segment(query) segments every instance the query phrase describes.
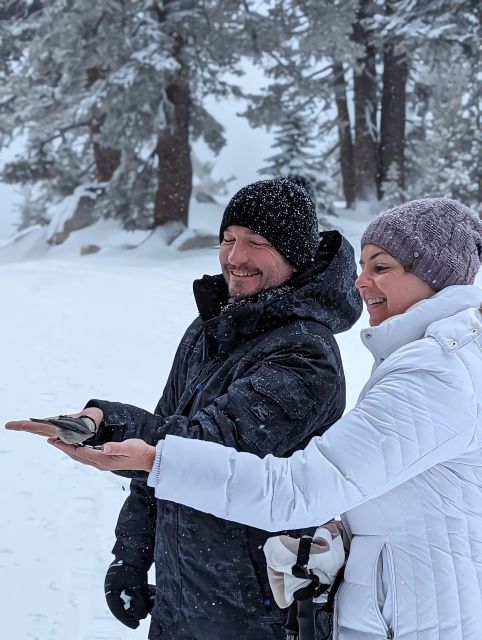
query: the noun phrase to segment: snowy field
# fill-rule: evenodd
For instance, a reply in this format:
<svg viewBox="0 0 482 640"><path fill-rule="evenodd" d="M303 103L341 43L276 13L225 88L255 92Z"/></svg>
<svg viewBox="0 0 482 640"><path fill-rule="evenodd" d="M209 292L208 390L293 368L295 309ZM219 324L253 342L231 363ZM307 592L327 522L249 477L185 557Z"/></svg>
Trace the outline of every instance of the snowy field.
<svg viewBox="0 0 482 640"><path fill-rule="evenodd" d="M12 251L0 248L0 292L3 308L0 344L4 372L0 379L0 416L2 423L10 419L53 415L80 410L87 399L95 397L132 403L152 410L161 394L179 338L196 313L191 282L202 274L218 272L216 248L181 253L162 246L155 236L134 251L121 248L126 239L107 227L97 227L95 240L110 248L90 256L79 257L79 245L85 242L80 232L61 247L42 251L29 249L23 261L13 261ZM0 621L1 637L16 640L121 640L147 638L148 622L134 632L119 624L108 611L103 594L104 574L110 561L116 518L128 490L128 482L116 476L78 465L46 444L43 438L0 430L0 574L1 578ZM358 331L367 321L365 313L356 327L339 337L348 383L348 409L353 405L371 366L370 357L359 342ZM349 223L341 218L339 224L356 246L363 223ZM219 224L218 211L211 221L211 231Z"/></svg>
<svg viewBox="0 0 482 640"><path fill-rule="evenodd" d="M43 416L76 411L91 397L120 400L153 409L162 390L179 337L196 312L190 283L200 272L215 270L217 253L213 252L136 266L95 259L71 261L49 260L1 266L0 290L4 308L0 345L5 374L0 378L1 421L24 416ZM104 640L147 637L147 623L134 632L124 627L109 614L103 595L103 579L114 540L113 527L129 486L127 480L76 465L35 436L2 431L0 437L0 510L2 521L0 532L0 569L1 581L0 618L1 637L16 640Z"/></svg>

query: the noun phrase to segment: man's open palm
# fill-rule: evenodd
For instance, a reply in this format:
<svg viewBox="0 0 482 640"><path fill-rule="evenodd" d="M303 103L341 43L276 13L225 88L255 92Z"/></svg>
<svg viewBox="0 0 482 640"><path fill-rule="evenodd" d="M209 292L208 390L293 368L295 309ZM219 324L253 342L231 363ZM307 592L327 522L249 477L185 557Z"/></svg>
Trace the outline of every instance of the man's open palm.
<svg viewBox="0 0 482 640"><path fill-rule="evenodd" d="M89 447L89 446L82 447L75 445L68 445L55 438L52 438L47 441L65 453L74 460L101 470L112 471L119 471L134 470L151 472L154 461L156 448L139 439L129 439L122 442L110 442L98 448Z"/></svg>

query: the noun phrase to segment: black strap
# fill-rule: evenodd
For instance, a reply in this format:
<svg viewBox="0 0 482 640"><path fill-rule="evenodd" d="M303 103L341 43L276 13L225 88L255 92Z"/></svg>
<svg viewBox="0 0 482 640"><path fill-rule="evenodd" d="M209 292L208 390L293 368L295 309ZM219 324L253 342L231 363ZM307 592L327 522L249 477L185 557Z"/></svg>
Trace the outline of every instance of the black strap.
<svg viewBox="0 0 482 640"><path fill-rule="evenodd" d="M314 608L312 599L297 601L298 607L299 640L315 640L315 631Z"/></svg>
<svg viewBox="0 0 482 640"><path fill-rule="evenodd" d="M300 538L296 562L292 567L291 572L297 578L310 580L310 584L305 587L299 589L293 593L294 599L300 601L311 599L318 596L329 588L329 585L321 584L319 578L313 571L308 569L308 563L311 549L312 537L304 535Z"/></svg>
<svg viewBox="0 0 482 640"><path fill-rule="evenodd" d="M296 563L292 568L292 573L295 577L300 578L311 579L307 569L311 549L311 545L313 538L310 536L305 535L300 538L297 556Z"/></svg>
<svg viewBox="0 0 482 640"><path fill-rule="evenodd" d="M334 609L334 602L336 594L344 578L345 565L343 565L337 574L328 594L326 605L324 606L324 610L329 611L327 612L333 613Z"/></svg>
<svg viewBox="0 0 482 640"><path fill-rule="evenodd" d="M285 626L286 634L286 640L298 640L299 625L298 624L298 604L295 600L289 607Z"/></svg>
<svg viewBox="0 0 482 640"><path fill-rule="evenodd" d="M338 590L345 576L345 565L343 565L336 575L332 585L328 592L328 596L325 603L321 608L329 613L333 613L335 606L335 597Z"/></svg>

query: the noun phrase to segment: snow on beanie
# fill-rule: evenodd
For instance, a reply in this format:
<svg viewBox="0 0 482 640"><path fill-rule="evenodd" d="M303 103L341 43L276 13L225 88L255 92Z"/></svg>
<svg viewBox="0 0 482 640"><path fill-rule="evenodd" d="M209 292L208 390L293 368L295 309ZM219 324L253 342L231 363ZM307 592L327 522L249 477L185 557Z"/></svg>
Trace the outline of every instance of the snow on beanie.
<svg viewBox="0 0 482 640"><path fill-rule="evenodd" d="M371 222L361 238L361 245L374 244L382 248L436 291L451 285L472 284L479 269L482 259L482 223L471 209L455 200L444 198L431 198L411 201L386 211Z"/></svg>
<svg viewBox="0 0 482 640"><path fill-rule="evenodd" d="M293 266L300 270L308 268L313 262L319 242L319 234L318 223L314 204L308 192L300 185L288 179L278 178L256 182L243 188L235 194L227 206L222 219L219 238L222 243L224 230L231 225L243 226L266 238Z"/></svg>

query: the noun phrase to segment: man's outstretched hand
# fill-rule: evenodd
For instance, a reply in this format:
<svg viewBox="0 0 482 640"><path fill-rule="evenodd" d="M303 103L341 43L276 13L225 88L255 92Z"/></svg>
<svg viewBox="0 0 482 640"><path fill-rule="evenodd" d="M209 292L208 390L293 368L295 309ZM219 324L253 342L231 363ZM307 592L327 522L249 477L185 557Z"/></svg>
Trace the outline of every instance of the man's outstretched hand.
<svg viewBox="0 0 482 640"><path fill-rule="evenodd" d="M21 431L52 438L56 438L59 434L58 430L55 426L45 423L29 420L21 420L19 421L11 421L5 424L5 428L9 430ZM103 418L103 411L93 406L75 414L70 414L70 417L77 418L82 416L86 416L92 419L97 430ZM52 418L57 420L57 417ZM49 420L50 418L45 419Z"/></svg>
<svg viewBox="0 0 482 640"><path fill-rule="evenodd" d="M96 448L87 446L81 447L77 445L68 445L55 438L49 438L48 442L65 453L73 459L84 464L92 466L100 470L113 471L124 471L133 470L150 472L152 469L156 452L156 448L139 439L128 439L122 442L109 442L100 447Z"/></svg>

